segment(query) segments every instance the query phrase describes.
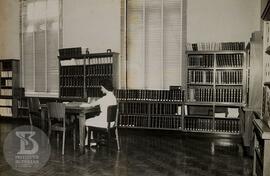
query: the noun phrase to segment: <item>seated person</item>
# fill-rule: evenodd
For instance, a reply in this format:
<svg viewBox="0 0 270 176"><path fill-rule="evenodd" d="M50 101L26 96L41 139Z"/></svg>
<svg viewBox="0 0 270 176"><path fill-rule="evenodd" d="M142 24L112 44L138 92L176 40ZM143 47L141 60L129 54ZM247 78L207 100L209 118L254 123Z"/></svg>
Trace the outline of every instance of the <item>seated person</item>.
<svg viewBox="0 0 270 176"><path fill-rule="evenodd" d="M117 103L116 97L114 95L112 91L113 91L113 87L111 81L106 79L107 80L102 80L100 84L101 86L101 90L105 95L96 101L90 102L90 98L88 98L88 103L85 103L80 106L83 107L93 107L99 105L100 107L100 113L99 115L92 118L87 119L85 123L86 126L91 126L103 128L107 128L108 123L107 122L107 110L108 106L112 105L116 105ZM86 128L87 130L85 142L85 145L88 145L88 128ZM93 139L93 135L91 132L91 139ZM96 145L96 143L92 143L91 145Z"/></svg>

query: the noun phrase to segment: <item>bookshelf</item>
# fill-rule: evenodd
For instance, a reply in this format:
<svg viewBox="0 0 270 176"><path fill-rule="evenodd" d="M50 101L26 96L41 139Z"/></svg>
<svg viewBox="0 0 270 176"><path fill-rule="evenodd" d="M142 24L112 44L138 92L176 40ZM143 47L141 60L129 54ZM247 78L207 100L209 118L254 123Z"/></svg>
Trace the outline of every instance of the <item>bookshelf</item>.
<svg viewBox="0 0 270 176"><path fill-rule="evenodd" d="M183 125L184 91L180 89L170 90L154 90L124 89L119 89L115 91L119 106L119 117L118 126L121 128L153 129L170 130L182 130Z"/></svg>
<svg viewBox="0 0 270 176"><path fill-rule="evenodd" d="M228 134L241 134L241 121L240 114L242 114L242 107L244 107L246 103L246 92L247 94L246 85L246 61L245 44L242 42L228 42L226 43L211 43L189 44L187 46L188 51L186 52L187 56L187 80L186 84L187 96L187 101L185 107L184 130L188 132L202 132Z"/></svg>
<svg viewBox="0 0 270 176"><path fill-rule="evenodd" d="M12 118L16 118L17 116L18 111L17 106L17 100L15 96L14 95L15 90L19 87L19 60L13 59L1 59L0 62L0 110L0 114L1 118L9 117Z"/></svg>
<svg viewBox="0 0 270 176"><path fill-rule="evenodd" d="M97 97L101 97L102 95L99 82L103 79L110 79L112 82L115 88L119 88L119 65L118 58L119 54L108 50L104 53L92 53L90 54L87 50L84 55L81 48L67 48L59 50L60 74L59 73L60 79L59 77L60 98L66 98L71 99L75 98Z"/></svg>
<svg viewBox="0 0 270 176"><path fill-rule="evenodd" d="M270 128L260 119L256 119L253 121L254 127L254 134L255 132L254 139L254 144L253 171L253 175L256 176L269 176L270 174L269 164L270 162Z"/></svg>

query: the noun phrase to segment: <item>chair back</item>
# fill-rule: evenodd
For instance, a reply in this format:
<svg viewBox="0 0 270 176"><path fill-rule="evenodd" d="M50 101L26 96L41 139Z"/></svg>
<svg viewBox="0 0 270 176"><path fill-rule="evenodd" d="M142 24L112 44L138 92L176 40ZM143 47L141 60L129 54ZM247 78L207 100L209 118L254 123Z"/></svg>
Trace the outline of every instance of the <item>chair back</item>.
<svg viewBox="0 0 270 176"><path fill-rule="evenodd" d="M34 113L32 112L36 113L34 112L39 112L40 108L40 102L38 97L32 97L28 99L28 105L30 113Z"/></svg>
<svg viewBox="0 0 270 176"><path fill-rule="evenodd" d="M53 102L49 102L51 103L47 103L48 112L48 116L49 120L56 119L61 121L62 119L65 124L65 105L63 103Z"/></svg>
<svg viewBox="0 0 270 176"><path fill-rule="evenodd" d="M108 106L107 111L107 122L114 122L116 120L117 110L117 105L110 105L112 106Z"/></svg>

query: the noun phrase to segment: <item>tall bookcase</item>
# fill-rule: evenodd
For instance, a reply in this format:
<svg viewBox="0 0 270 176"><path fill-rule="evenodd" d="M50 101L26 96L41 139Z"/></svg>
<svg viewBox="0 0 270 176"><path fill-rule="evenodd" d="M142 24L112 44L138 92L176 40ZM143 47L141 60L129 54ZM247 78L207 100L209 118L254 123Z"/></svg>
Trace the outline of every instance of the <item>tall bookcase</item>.
<svg viewBox="0 0 270 176"><path fill-rule="evenodd" d="M241 120L240 115L242 112L242 107L244 107L246 103L246 96L247 92L246 87L246 54L244 50L244 43L228 43L218 45L210 45L205 44L203 48L199 44L199 49L195 47L195 51L187 51L187 81L186 85L187 91L187 100L185 109L184 126L185 131L214 133L231 134L241 134ZM192 49L194 50L194 45Z"/></svg>
<svg viewBox="0 0 270 176"><path fill-rule="evenodd" d="M81 48L70 48L68 49L61 49L59 58L60 66L59 82L60 94L60 98L75 98L98 97L102 96L100 88L100 80L105 79L111 80L115 88L120 88L119 75L119 65L118 58L119 54L114 52L108 51L104 53L91 53L90 55L87 51L85 55L81 53Z"/></svg>
<svg viewBox="0 0 270 176"><path fill-rule="evenodd" d="M115 94L118 100L119 106L119 116L118 127L122 128L152 129L171 130L182 130L183 124L184 93L183 90L140 90L132 89L126 90L120 89L122 90L116 90Z"/></svg>
<svg viewBox="0 0 270 176"><path fill-rule="evenodd" d="M3 117L11 117L16 118L17 116L17 100L15 96L14 95L15 91L19 86L19 60L13 59L1 59L0 62L0 81L1 79L0 88L0 116Z"/></svg>

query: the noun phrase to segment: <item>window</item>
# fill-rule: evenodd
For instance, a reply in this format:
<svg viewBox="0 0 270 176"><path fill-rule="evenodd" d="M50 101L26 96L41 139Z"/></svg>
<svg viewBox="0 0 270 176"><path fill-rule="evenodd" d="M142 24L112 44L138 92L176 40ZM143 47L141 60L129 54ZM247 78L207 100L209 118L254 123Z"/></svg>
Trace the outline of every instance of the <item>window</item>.
<svg viewBox="0 0 270 176"><path fill-rule="evenodd" d="M62 0L21 0L21 86L25 88L26 95L34 96L35 94L47 96L58 96L58 85L59 80L58 71L58 50L62 45L62 41L61 8Z"/></svg>
<svg viewBox="0 0 270 176"><path fill-rule="evenodd" d="M165 89L172 85L181 85L184 71L183 68L185 55L186 33L186 0L122 0L122 35L125 36L122 40L122 54L125 58L126 62L125 65L126 72L127 88L154 89Z"/></svg>

